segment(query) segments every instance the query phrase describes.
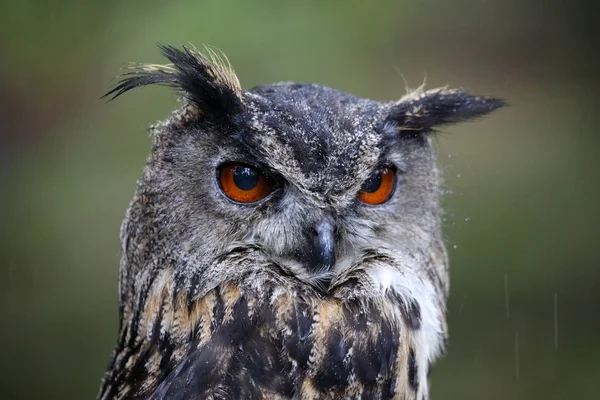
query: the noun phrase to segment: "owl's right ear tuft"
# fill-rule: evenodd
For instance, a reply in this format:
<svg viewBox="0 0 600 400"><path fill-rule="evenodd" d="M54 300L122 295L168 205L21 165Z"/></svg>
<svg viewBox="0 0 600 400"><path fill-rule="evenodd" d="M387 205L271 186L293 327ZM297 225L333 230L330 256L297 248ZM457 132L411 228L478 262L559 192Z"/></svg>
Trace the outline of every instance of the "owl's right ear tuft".
<svg viewBox="0 0 600 400"><path fill-rule="evenodd" d="M487 97L474 96L462 90L441 88L424 91L420 88L403 97L394 104L386 120L386 126L393 127L393 135L408 136L418 136L435 131L435 127L478 118L506 105L503 100Z"/></svg>
<svg viewBox="0 0 600 400"><path fill-rule="evenodd" d="M197 49L184 46L182 50L169 45L158 45L162 53L171 63L166 65L152 64L140 64L134 65L131 72L125 73L112 89L102 97L111 100L134 88L155 84L171 86L181 90L183 96L191 103L197 107L200 114L217 119L224 118L228 119L243 110L242 91L239 81L226 57L221 55L211 48L205 46L206 54L201 53Z"/></svg>

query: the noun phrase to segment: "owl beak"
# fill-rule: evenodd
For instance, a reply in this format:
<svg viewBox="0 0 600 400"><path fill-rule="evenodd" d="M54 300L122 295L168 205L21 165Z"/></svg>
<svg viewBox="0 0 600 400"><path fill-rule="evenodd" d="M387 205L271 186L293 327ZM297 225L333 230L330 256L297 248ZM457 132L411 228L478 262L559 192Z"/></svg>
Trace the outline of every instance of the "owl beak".
<svg viewBox="0 0 600 400"><path fill-rule="evenodd" d="M314 225L313 230L314 239L313 240L313 256L311 262L311 267L313 270L328 271L334 266L336 261L335 252L335 244L334 229L332 223L328 221L321 221Z"/></svg>

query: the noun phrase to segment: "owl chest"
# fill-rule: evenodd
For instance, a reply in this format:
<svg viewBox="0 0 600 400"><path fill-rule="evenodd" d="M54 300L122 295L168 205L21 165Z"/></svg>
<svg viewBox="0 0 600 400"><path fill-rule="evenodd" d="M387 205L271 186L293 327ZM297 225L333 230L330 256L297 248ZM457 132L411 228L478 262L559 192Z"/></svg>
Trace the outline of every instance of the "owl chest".
<svg viewBox="0 0 600 400"><path fill-rule="evenodd" d="M178 398L201 399L205 398L274 399L424 399L427 392L426 381L427 365L423 365L423 349L419 347L420 311L417 305L408 306L399 298L345 301L341 299L305 297L287 291L252 294L234 285L225 285L208 293L191 307L178 308L159 313L154 325L168 328L163 338L159 336L146 343L129 373L115 375L123 392L153 399ZM213 397L215 393L227 394L226 397Z"/></svg>
<svg viewBox="0 0 600 400"><path fill-rule="evenodd" d="M373 399L414 398L419 391L419 376L416 345L418 341L410 325L409 311L389 302L344 302L336 300L323 300L311 307L296 301L288 317L287 330L283 331L282 342L292 365L292 374L297 377L297 391L302 399L341 398Z"/></svg>

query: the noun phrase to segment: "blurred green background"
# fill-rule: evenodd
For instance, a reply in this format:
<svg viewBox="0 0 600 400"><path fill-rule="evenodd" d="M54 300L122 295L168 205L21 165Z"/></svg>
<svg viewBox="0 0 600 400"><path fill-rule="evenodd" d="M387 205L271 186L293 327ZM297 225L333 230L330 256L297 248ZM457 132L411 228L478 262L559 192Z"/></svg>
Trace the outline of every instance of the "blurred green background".
<svg viewBox="0 0 600 400"><path fill-rule="evenodd" d="M117 336L118 229L150 146L144 127L165 116L176 105L174 92L164 88L146 88L107 104L98 99L109 87L114 76L128 61L163 62L155 43L207 43L226 52L244 87L284 80L317 82L363 96L391 100L404 94L403 76L412 88L420 85L426 75L428 87L448 85L504 98L512 105L480 121L445 129L436 139L448 190L445 200L447 240L452 263L449 320L451 337L448 352L432 372L433 399L596 399L600 388L600 282L599 97L598 20L592 2L530 1L260 1L9 1L0 2L0 128L0 398L93 399Z"/></svg>

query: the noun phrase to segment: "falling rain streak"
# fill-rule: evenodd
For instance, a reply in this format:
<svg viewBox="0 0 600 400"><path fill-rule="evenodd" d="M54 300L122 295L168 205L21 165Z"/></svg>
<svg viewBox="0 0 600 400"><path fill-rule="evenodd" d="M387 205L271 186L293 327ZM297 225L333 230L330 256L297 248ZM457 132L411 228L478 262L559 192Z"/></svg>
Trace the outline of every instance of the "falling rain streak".
<svg viewBox="0 0 600 400"><path fill-rule="evenodd" d="M554 341L555 349L558 349L558 309L557 305L558 301L558 295L556 291L554 294Z"/></svg>
<svg viewBox="0 0 600 400"><path fill-rule="evenodd" d="M516 378L519 379L520 373L520 369L519 350L519 340L518 331L515 331L515 368Z"/></svg>
<svg viewBox="0 0 600 400"><path fill-rule="evenodd" d="M506 273L505 275L504 283L505 289L505 306L506 316L507 320L510 319L510 309L509 298L508 281L508 277Z"/></svg>

